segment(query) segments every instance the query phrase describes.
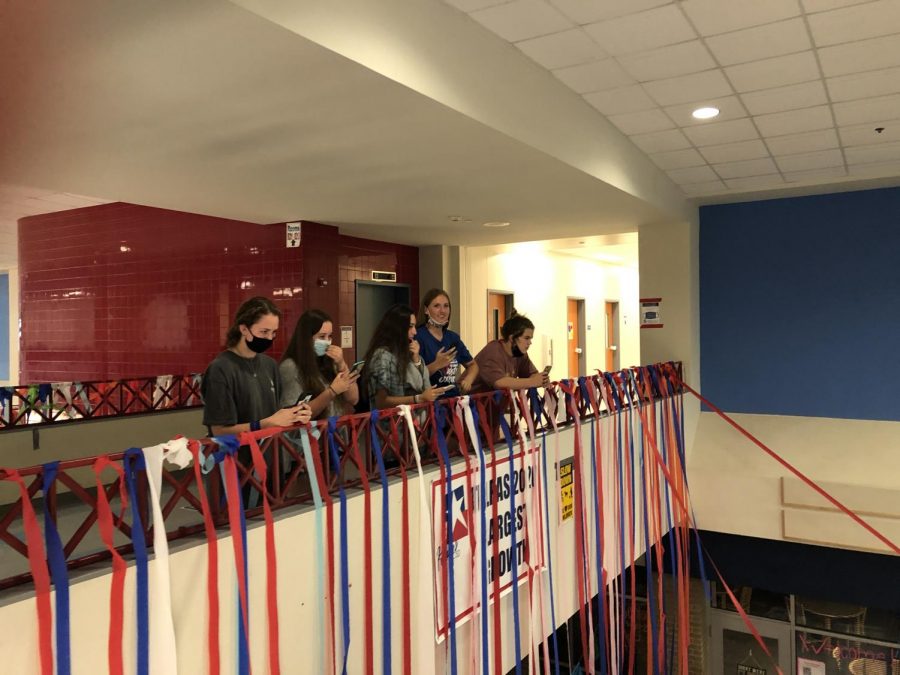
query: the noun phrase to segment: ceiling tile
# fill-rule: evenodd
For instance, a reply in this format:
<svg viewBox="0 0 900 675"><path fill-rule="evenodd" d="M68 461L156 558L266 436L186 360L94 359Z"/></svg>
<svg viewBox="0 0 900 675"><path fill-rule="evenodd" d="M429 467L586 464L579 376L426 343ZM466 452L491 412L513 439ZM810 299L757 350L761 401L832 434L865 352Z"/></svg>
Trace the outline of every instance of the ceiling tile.
<svg viewBox="0 0 900 675"><path fill-rule="evenodd" d="M650 155L651 160L661 168L667 170L707 165L704 159L695 149L685 149Z"/></svg>
<svg viewBox="0 0 900 675"><path fill-rule="evenodd" d="M783 175L787 182L817 182L824 179L839 178L847 175L847 169L843 166L835 166L833 167L793 172L784 172Z"/></svg>
<svg viewBox="0 0 900 675"><path fill-rule="evenodd" d="M784 182L780 175L776 174L729 179L725 181L727 186L731 189L736 190L745 190L771 188L784 186Z"/></svg>
<svg viewBox="0 0 900 675"><path fill-rule="evenodd" d="M589 24L669 4L673 0L550 0L550 2L577 24Z"/></svg>
<svg viewBox="0 0 900 675"><path fill-rule="evenodd" d="M900 142L894 142L877 145L870 145L851 147L845 149L848 164L857 164L877 162L895 161L900 160Z"/></svg>
<svg viewBox="0 0 900 675"><path fill-rule="evenodd" d="M811 48L806 28L802 19L797 18L772 24L765 25L707 38L707 44L721 65L730 65L747 62L803 51Z"/></svg>
<svg viewBox="0 0 900 675"><path fill-rule="evenodd" d="M809 13L821 12L870 1L871 0L801 0L804 10Z"/></svg>
<svg viewBox="0 0 900 675"><path fill-rule="evenodd" d="M469 15L475 20L501 37L511 42L516 42L543 35L557 33L575 26L560 12L543 0L512 0L514 1L473 12Z"/></svg>
<svg viewBox="0 0 900 675"><path fill-rule="evenodd" d="M828 79L827 84L832 101L839 102L863 98L880 96L900 92L900 67L869 72L852 74Z"/></svg>
<svg viewBox="0 0 900 675"><path fill-rule="evenodd" d="M822 80L814 80L809 82L741 94L741 98L748 111L753 115L758 115L824 104L829 101Z"/></svg>
<svg viewBox="0 0 900 675"><path fill-rule="evenodd" d="M829 167L844 166L844 160L843 155L840 149L831 149L814 152L790 155L776 158L779 169L783 172L794 172L825 168Z"/></svg>
<svg viewBox="0 0 900 675"><path fill-rule="evenodd" d="M449 4L467 13L508 2L510 0L444 0Z"/></svg>
<svg viewBox="0 0 900 675"><path fill-rule="evenodd" d="M778 171L775 164L771 158L763 158L734 162L715 164L713 167L717 174L724 179L728 179L771 174Z"/></svg>
<svg viewBox="0 0 900 675"><path fill-rule="evenodd" d="M716 64L706 48L698 39L679 44L639 53L621 56L617 59L621 66L638 81L646 81L662 79L715 68Z"/></svg>
<svg viewBox="0 0 900 675"><path fill-rule="evenodd" d="M704 158L711 163L722 163L739 161L769 157L769 151L761 140L750 140L741 142L707 146L702 147L700 151Z"/></svg>
<svg viewBox="0 0 900 675"><path fill-rule="evenodd" d="M673 180L680 185L712 181L719 178L709 166L699 166L686 168L669 170L667 173Z"/></svg>
<svg viewBox="0 0 900 675"><path fill-rule="evenodd" d="M677 5L672 4L638 13L587 25L586 30L607 52L617 55L639 52L694 39L696 35Z"/></svg>
<svg viewBox="0 0 900 675"><path fill-rule="evenodd" d="M835 116L838 126L848 126L872 121L873 126L883 126L884 120L895 119L900 111L900 94L867 99L833 104Z"/></svg>
<svg viewBox="0 0 900 675"><path fill-rule="evenodd" d="M726 73L737 91L746 92L777 87L816 79L820 78L819 69L812 50L799 53L731 66L725 68Z"/></svg>
<svg viewBox="0 0 900 675"><path fill-rule="evenodd" d="M665 111L678 126L692 126L709 124L710 120L697 120L692 115L693 111L700 107L709 106L719 108L720 114L715 118L716 122L747 117L746 111L736 95L718 98L704 99L686 104L664 107Z"/></svg>
<svg viewBox="0 0 900 675"><path fill-rule="evenodd" d="M900 3L895 0L877 0L872 2L815 14L808 17L811 32L817 46L825 46L872 38L897 33L900 26Z"/></svg>
<svg viewBox="0 0 900 675"><path fill-rule="evenodd" d="M584 98L594 107L605 115L611 115L634 112L656 108L656 104L644 91L640 85L632 85L630 86L585 94Z"/></svg>
<svg viewBox="0 0 900 675"><path fill-rule="evenodd" d="M760 132L767 137L831 128L834 124L829 106L822 106L756 116L755 120Z"/></svg>
<svg viewBox="0 0 900 675"><path fill-rule="evenodd" d="M646 153L655 153L685 148L690 147L690 142L679 129L675 129L661 131L631 136L631 140L639 148Z"/></svg>
<svg viewBox="0 0 900 675"><path fill-rule="evenodd" d="M612 58L605 60L554 70L553 74L575 91L582 94L597 91L633 84L633 81Z"/></svg>
<svg viewBox="0 0 900 675"><path fill-rule="evenodd" d="M687 196L700 196L714 194L726 190L727 188L722 180L717 180L698 183L687 184L680 187Z"/></svg>
<svg viewBox="0 0 900 675"><path fill-rule="evenodd" d="M834 77L850 73L881 69L900 65L900 34L878 38L824 48L819 48L818 53L825 77Z"/></svg>
<svg viewBox="0 0 900 675"><path fill-rule="evenodd" d="M845 146L868 145L874 144L878 145L895 141L900 141L900 118L882 123L881 125L875 125L868 123L846 127L841 127L838 129L842 142ZM874 131L875 126L880 126L885 129L880 133Z"/></svg>
<svg viewBox="0 0 900 675"><path fill-rule="evenodd" d="M618 128L627 135L637 134L663 130L674 127L672 121L660 110L657 109L609 116L608 119Z"/></svg>
<svg viewBox="0 0 900 675"><path fill-rule="evenodd" d="M852 176L865 176L869 177L880 176L893 176L900 175L900 161L891 161L887 162L880 162L851 165L848 173Z"/></svg>
<svg viewBox="0 0 900 675"><path fill-rule="evenodd" d="M750 2L726 2L722 0L685 0L681 3L683 9L700 32L706 36L774 22L799 15L800 7L795 0L754 0Z"/></svg>
<svg viewBox="0 0 900 675"><path fill-rule="evenodd" d="M580 28L576 28L516 43L517 47L537 63L550 70L581 64L606 58L604 51Z"/></svg>
<svg viewBox="0 0 900 675"><path fill-rule="evenodd" d="M766 142L773 155L777 156L811 152L840 147L837 135L833 128L815 131L767 138Z"/></svg>
<svg viewBox="0 0 900 675"><path fill-rule="evenodd" d="M750 119L735 120L710 124L703 126L687 127L682 130L696 146L715 145L760 138Z"/></svg>
<svg viewBox="0 0 900 675"><path fill-rule="evenodd" d="M733 90L720 70L711 70L698 73L645 83L644 87L648 94L661 105L675 105L726 96L733 94Z"/></svg>

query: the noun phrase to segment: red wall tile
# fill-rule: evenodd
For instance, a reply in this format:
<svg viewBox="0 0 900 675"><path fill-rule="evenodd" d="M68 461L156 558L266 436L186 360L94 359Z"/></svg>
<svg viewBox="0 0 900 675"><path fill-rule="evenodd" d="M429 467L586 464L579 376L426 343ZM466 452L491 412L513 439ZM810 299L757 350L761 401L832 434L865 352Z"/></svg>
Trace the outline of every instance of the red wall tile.
<svg viewBox="0 0 900 675"><path fill-rule="evenodd" d="M352 288L349 313L345 313L344 268L367 276L370 269L393 270L418 293L417 248L340 236L336 227L304 222L301 247L287 249L284 225L261 225L122 203L117 203L25 218L19 221L20 312L22 327L20 358L22 382L116 379L202 371L221 346L238 304L257 294L271 297L285 314L273 354L279 357L301 312L307 307L319 307L336 317L336 324L353 324Z"/></svg>

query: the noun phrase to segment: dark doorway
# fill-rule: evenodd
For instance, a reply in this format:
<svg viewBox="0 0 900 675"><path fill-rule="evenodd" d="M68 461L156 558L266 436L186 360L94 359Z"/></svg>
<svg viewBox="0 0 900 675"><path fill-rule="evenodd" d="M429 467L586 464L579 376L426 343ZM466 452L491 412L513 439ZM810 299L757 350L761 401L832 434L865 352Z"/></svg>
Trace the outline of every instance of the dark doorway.
<svg viewBox="0 0 900 675"><path fill-rule="evenodd" d="M363 358L375 329L384 314L391 306L400 303L409 305L411 300L411 292L409 284L365 281L357 280L355 290L355 346L357 358Z"/></svg>

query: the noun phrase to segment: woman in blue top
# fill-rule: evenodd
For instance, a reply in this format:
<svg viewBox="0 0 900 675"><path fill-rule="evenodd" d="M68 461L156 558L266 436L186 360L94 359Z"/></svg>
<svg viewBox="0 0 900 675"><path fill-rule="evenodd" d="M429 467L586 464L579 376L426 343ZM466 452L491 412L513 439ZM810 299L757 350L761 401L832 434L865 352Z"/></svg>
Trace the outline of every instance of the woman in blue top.
<svg viewBox="0 0 900 675"><path fill-rule="evenodd" d="M424 295L419 320L416 339L420 346L421 356L426 363L432 387L453 386L444 396L457 396L469 392L478 374L478 367L474 359L458 334L448 329L451 312L451 306L448 293L441 289L433 288Z"/></svg>

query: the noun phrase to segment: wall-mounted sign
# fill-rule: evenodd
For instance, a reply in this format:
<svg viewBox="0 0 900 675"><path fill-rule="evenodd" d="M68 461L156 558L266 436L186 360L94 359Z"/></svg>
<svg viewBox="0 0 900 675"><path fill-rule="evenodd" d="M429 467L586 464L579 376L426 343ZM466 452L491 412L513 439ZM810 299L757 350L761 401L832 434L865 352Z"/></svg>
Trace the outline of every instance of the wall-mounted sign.
<svg viewBox="0 0 900 675"><path fill-rule="evenodd" d="M286 248L295 248L300 246L301 240L301 222L294 222L292 223L286 223Z"/></svg>
<svg viewBox="0 0 900 675"><path fill-rule="evenodd" d="M572 518L574 514L574 491L573 458L569 458L560 462L559 467L560 501L560 518L563 522Z"/></svg>
<svg viewBox="0 0 900 675"><path fill-rule="evenodd" d="M353 347L353 326L342 325L340 326L341 338L341 348L344 349Z"/></svg>
<svg viewBox="0 0 900 675"><path fill-rule="evenodd" d="M567 321L567 339L571 341L575 339L574 332L574 327L573 322L569 321L568 323Z"/></svg>
<svg viewBox="0 0 900 675"><path fill-rule="evenodd" d="M640 315L641 319L640 328L662 328L663 324L661 316L661 298L644 298L640 300Z"/></svg>
<svg viewBox="0 0 900 675"><path fill-rule="evenodd" d="M738 664L736 671L738 675L767 675L767 669L750 665Z"/></svg>

